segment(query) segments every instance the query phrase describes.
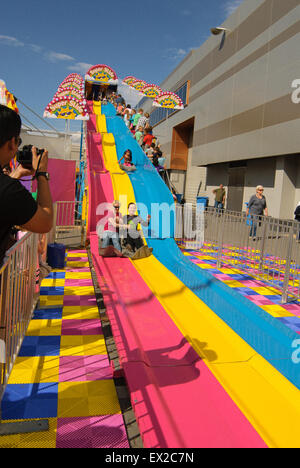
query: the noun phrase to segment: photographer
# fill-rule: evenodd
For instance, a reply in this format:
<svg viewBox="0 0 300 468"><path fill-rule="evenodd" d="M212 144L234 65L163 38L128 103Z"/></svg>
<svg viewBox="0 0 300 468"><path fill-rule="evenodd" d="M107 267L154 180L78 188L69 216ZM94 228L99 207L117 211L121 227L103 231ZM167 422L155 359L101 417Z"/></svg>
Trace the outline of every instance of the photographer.
<svg viewBox="0 0 300 468"><path fill-rule="evenodd" d="M28 231L36 233L46 233L51 230L53 222L53 209L51 195L49 187L47 168L48 162L48 152L44 151L42 155L38 157L36 148L32 147L32 163L27 169L20 164L13 173L7 175L3 172L3 168L15 157L20 143L21 121L19 115L12 110L5 106L0 105L0 267L2 263L5 253L13 244L12 234L12 228L17 225ZM31 194L25 189L18 179L28 176L33 176L37 177L38 192L37 203L33 198Z"/></svg>

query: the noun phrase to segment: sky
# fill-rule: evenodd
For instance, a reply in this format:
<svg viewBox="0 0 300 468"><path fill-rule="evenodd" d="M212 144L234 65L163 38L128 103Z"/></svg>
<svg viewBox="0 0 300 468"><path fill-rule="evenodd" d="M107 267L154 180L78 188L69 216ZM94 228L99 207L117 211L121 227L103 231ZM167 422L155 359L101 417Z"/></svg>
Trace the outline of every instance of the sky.
<svg viewBox="0 0 300 468"><path fill-rule="evenodd" d="M75 0L16 0L12 2L1 2L0 41L0 78L6 82L7 88L41 117L46 106L51 100L59 85L69 73L76 72L84 75L90 66L101 63L108 65L115 70L120 80L129 74L150 83L160 84L190 51L201 46L210 37L210 28L220 25L241 4L242 0L164 0L152 0L148 2L137 0L116 0L109 2L101 0L90 0L86 2ZM55 119L42 121L28 111L19 100L18 105L24 121L29 126L28 120L40 129L47 129L47 122L59 130L64 129L64 123ZM79 130L80 126L79 122L72 122L71 130ZM132 104L136 103L136 96L131 93Z"/></svg>

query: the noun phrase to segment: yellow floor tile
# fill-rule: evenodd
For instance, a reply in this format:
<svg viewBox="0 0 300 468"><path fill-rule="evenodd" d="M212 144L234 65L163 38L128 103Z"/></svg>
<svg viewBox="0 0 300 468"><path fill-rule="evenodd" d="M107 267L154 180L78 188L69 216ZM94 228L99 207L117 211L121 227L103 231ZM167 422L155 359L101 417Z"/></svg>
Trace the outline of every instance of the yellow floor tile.
<svg viewBox="0 0 300 468"><path fill-rule="evenodd" d="M84 251L80 253L75 253L68 251L67 256L68 257L74 258L76 257L80 257L78 258L84 257L88 255L87 251Z"/></svg>
<svg viewBox="0 0 300 468"><path fill-rule="evenodd" d="M240 287L238 288L246 287L241 282L234 280L224 280L223 282L228 286L234 288Z"/></svg>
<svg viewBox="0 0 300 468"><path fill-rule="evenodd" d="M57 382L59 379L59 356L35 356L33 357L17 357L8 381L9 384L43 383L50 382ZM1 442L1 436L0 439Z"/></svg>
<svg viewBox="0 0 300 468"><path fill-rule="evenodd" d="M293 314L279 305L275 304L273 305L266 305L260 306L260 307L274 317L292 317L295 315Z"/></svg>
<svg viewBox="0 0 300 468"><path fill-rule="evenodd" d="M89 267L89 262L71 261L67 261L66 266L66 268L85 268Z"/></svg>
<svg viewBox="0 0 300 468"><path fill-rule="evenodd" d="M63 319L99 319L99 311L97 307L85 306L64 306L62 311L62 315Z"/></svg>
<svg viewBox="0 0 300 468"><path fill-rule="evenodd" d="M92 277L90 272L68 272L67 270L65 277L65 279L91 279Z"/></svg>
<svg viewBox="0 0 300 468"><path fill-rule="evenodd" d="M28 327L26 334L28 336L60 336L61 334L61 324L62 320L60 319L45 319L41 320L31 320Z"/></svg>
<svg viewBox="0 0 300 468"><path fill-rule="evenodd" d="M79 296L90 295L94 295L95 293L94 287L92 286L81 286L72 287L66 286L64 289L64 295L74 295Z"/></svg>
<svg viewBox="0 0 300 468"><path fill-rule="evenodd" d="M107 354L105 342L103 335L96 335L76 336L70 335L72 336L62 336L61 339L60 356L78 356L99 355L103 355Z"/></svg>
<svg viewBox="0 0 300 468"><path fill-rule="evenodd" d="M251 289L259 294L264 295L277 295L281 293L277 291L275 293L273 287L272 289L267 287L252 287Z"/></svg>
<svg viewBox="0 0 300 468"><path fill-rule="evenodd" d="M58 278L60 279L52 278L47 278L42 280L41 287L64 287L65 283L65 279Z"/></svg>
<svg viewBox="0 0 300 468"><path fill-rule="evenodd" d="M100 381L80 382L61 382L58 386L58 417L77 417L98 416L108 414L116 414L120 413L120 408L113 380L104 380Z"/></svg>
<svg viewBox="0 0 300 468"><path fill-rule="evenodd" d="M217 267L213 265L203 264L198 264L198 266L202 269L213 269Z"/></svg>
<svg viewBox="0 0 300 468"><path fill-rule="evenodd" d="M48 418L49 426L49 430L44 432L34 433L20 434L0 437L0 448L56 448L57 418ZM16 420L11 420L6 422L4 423L17 422Z"/></svg>
<svg viewBox="0 0 300 468"><path fill-rule="evenodd" d="M39 298L39 306L40 308L47 307L53 307L57 306L58 307L63 305L63 300L64 296L63 295L55 296L51 296L41 295Z"/></svg>

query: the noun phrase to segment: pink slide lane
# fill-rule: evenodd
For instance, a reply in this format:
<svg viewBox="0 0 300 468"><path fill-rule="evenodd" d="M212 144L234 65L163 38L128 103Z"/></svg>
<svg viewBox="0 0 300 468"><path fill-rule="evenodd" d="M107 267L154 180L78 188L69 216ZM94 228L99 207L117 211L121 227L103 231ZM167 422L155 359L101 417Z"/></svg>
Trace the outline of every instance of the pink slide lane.
<svg viewBox="0 0 300 468"><path fill-rule="evenodd" d="M88 153L90 245L95 269L126 380L131 394L131 399L145 447L152 448L233 447L267 447L264 442L194 350L180 332L136 270L130 260L122 258L103 258L98 255L98 239L95 229L97 221L95 208L101 201L113 202L114 196L110 177L103 166L101 150L100 135L95 135L89 140Z"/></svg>

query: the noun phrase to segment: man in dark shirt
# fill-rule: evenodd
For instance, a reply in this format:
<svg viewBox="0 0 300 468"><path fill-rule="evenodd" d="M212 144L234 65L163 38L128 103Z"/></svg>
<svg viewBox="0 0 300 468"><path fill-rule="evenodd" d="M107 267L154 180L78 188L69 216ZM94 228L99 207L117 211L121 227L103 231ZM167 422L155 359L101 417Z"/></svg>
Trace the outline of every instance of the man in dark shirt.
<svg viewBox="0 0 300 468"><path fill-rule="evenodd" d="M17 113L5 106L0 105L0 266L3 260L6 251L11 245L11 230L15 225L20 226L26 230L37 233L46 233L51 230L53 221L53 210L51 197L48 180L49 176L47 172L48 158L48 153L46 150L41 157L37 156L36 148L32 148L32 170L26 169L19 165L15 171L9 175L4 174L2 168L10 162L14 157L17 151L20 142L21 120ZM37 179L38 189L37 203L32 196L17 179L35 174Z"/></svg>

